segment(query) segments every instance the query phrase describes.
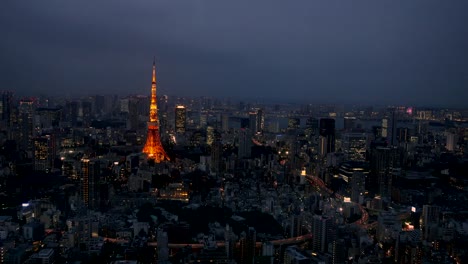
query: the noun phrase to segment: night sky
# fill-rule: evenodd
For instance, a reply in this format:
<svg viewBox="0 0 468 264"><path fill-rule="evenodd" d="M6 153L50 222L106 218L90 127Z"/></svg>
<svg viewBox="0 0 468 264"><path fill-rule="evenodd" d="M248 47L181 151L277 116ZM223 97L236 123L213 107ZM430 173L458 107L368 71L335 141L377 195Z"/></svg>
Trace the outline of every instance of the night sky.
<svg viewBox="0 0 468 264"><path fill-rule="evenodd" d="M377 103L452 106L467 106L468 90L468 1L464 0L237 0L97 0L93 1L49 0L0 0L0 90L12 90L18 95L53 94L71 96L86 94L150 94L152 59L156 55L159 94L187 96L218 96L261 100L280 99L316 103Z"/></svg>

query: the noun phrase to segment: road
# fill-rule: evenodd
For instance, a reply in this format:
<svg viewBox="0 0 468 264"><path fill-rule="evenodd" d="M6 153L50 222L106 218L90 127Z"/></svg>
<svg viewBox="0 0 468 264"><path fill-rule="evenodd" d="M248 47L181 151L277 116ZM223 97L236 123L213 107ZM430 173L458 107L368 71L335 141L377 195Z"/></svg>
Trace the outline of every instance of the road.
<svg viewBox="0 0 468 264"><path fill-rule="evenodd" d="M306 175L306 179L312 184L319 186L319 188L326 192L330 197L333 193L335 197L338 201L343 201L343 196L337 193L335 193L330 189L329 189L323 181L323 180L316 176L310 175ZM369 216L367 210L360 204L352 202L358 206L361 212L361 218L357 221L354 223L361 227L366 228L367 228L367 222L369 218Z"/></svg>
<svg viewBox="0 0 468 264"><path fill-rule="evenodd" d="M312 234L308 234L296 237L283 239L268 241L270 242L274 245L286 245L300 243L312 238ZM194 249L199 249L204 247L204 244L200 243L181 244L177 244L169 243L168 246L169 248L174 249L185 248L183 247L189 246L193 248ZM225 246L225 242L223 241L219 241L216 243L218 248L220 247L224 247ZM148 242L147 245L150 246L155 247L157 246L157 242ZM256 247L261 247L263 242L256 242Z"/></svg>

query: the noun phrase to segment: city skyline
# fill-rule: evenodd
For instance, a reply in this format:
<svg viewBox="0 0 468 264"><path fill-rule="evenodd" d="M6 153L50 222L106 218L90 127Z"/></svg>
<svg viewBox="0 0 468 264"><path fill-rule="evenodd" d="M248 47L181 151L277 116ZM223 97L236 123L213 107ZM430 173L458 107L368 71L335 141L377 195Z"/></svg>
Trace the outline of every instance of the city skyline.
<svg viewBox="0 0 468 264"><path fill-rule="evenodd" d="M197 3L123 2L119 5L104 1L90 6L77 3L64 3L60 1L34 2L24 6L8 0L0 12L1 32L5 40L0 45L0 68L4 74L0 78L0 90L13 90L17 96L44 94L74 96L96 93L103 94L148 94L149 66L152 56L156 55L159 73L158 88L161 94L184 96L208 96L318 103L341 103L419 105L457 107L466 105L464 99L468 94L468 53L465 48L468 44L467 29L463 27L467 19L464 13L468 4L461 1L422 1L382 3L370 1L348 3L335 1L299 2L288 6L274 1L247 4L241 1L227 3L209 2Z"/></svg>

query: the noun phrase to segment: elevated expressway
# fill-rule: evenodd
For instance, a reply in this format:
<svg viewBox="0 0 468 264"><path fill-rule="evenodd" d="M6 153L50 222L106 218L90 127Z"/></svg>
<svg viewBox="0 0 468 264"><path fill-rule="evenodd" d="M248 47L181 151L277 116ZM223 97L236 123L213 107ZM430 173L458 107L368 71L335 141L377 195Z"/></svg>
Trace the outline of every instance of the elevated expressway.
<svg viewBox="0 0 468 264"><path fill-rule="evenodd" d="M321 190L325 192L329 195L332 196L334 193L335 198L340 201L343 201L343 196L337 193L335 193L330 189L326 186L322 179L319 178L319 177L307 174L305 177L312 184L318 186ZM358 206L360 210L362 215L360 219L354 223L363 228L368 228L367 222L369 218L369 215L365 208L360 204L352 202L354 204Z"/></svg>

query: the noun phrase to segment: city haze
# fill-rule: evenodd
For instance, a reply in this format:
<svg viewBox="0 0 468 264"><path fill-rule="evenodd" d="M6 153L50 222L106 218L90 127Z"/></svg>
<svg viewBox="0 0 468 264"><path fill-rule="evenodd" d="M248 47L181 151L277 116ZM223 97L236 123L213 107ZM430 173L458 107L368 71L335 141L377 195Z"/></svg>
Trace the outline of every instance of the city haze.
<svg viewBox="0 0 468 264"><path fill-rule="evenodd" d="M14 91L16 95L49 94L72 96L94 93L148 94L152 59L156 55L159 93L184 96L202 96L240 97L333 103L374 103L463 106L468 95L468 22L466 1L419 0L415 1L296 1L292 4L281 1L118 1L103 0L95 2L45 1L17 1L7 0L2 2L0 13L0 71L0 89Z"/></svg>

